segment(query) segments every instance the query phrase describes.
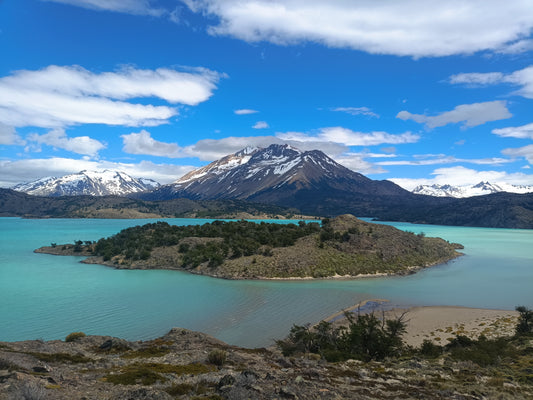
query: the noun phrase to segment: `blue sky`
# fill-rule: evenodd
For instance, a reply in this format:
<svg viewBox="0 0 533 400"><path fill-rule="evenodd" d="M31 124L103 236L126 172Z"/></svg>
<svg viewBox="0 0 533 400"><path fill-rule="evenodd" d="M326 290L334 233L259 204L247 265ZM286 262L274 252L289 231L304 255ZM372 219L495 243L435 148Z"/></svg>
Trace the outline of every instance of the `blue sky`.
<svg viewBox="0 0 533 400"><path fill-rule="evenodd" d="M474 184L484 180L533 186L533 8L530 0L449 0L362 1L272 0L0 0L0 186L5 187L46 176L59 176L87 169L117 169L137 177L148 177L167 184L193 169L247 146L266 146L271 143L288 143L303 150L320 149L344 165L373 179L389 179L411 190L416 184Z"/></svg>

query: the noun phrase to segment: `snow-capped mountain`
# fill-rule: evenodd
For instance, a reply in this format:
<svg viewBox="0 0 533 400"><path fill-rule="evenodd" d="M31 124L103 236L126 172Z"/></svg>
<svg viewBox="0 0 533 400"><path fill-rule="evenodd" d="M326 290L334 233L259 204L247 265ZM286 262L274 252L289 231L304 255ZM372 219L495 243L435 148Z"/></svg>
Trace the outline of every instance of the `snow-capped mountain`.
<svg viewBox="0 0 533 400"><path fill-rule="evenodd" d="M133 178L123 172L107 170L101 171L89 171L85 170L78 173L63 176L58 178L54 177L48 177L27 183L23 183L15 186L13 190L24 192L31 195L42 196L67 196L88 195L97 196L114 195L123 196L133 193L149 191L155 189L161 185L150 179L139 179Z"/></svg>
<svg viewBox="0 0 533 400"><path fill-rule="evenodd" d="M390 181L374 181L337 163L319 150L303 151L288 145L273 144L266 148L246 148L236 153L222 158L204 167L194 170L171 184L162 186L151 193L142 196L143 198L160 200L178 197L186 197L196 199L235 199L292 206L300 208L303 204L311 202L318 203L330 196L352 196L356 194L389 195L411 194Z"/></svg>
<svg viewBox="0 0 533 400"><path fill-rule="evenodd" d="M464 198L501 192L518 193L528 193L533 192L533 186L518 185L514 185L506 183L501 183L495 184L483 181L475 185L465 186L455 186L447 184L443 185L433 184L435 185L418 185L412 192L416 194L421 194L439 197L447 197Z"/></svg>

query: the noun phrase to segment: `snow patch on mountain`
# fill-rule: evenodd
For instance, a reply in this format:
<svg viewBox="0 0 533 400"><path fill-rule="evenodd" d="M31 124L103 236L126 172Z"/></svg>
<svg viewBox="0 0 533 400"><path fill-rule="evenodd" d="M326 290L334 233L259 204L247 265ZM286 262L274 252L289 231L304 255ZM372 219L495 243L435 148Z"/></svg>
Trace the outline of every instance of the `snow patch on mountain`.
<svg viewBox="0 0 533 400"><path fill-rule="evenodd" d="M58 178L54 177L46 177L28 183L24 183L14 186L13 190L24 192L31 195L42 196L67 196L88 195L97 196L114 195L123 196L133 193L150 191L157 188L161 185L153 180L145 178L139 179L133 178L123 172L110 170L96 171L91 171L85 170L78 173L66 175Z"/></svg>
<svg viewBox="0 0 533 400"><path fill-rule="evenodd" d="M483 182L474 185L462 186L456 186L448 184L441 185L437 184L429 185L420 185L413 189L413 193L418 194L429 195L439 197L448 197L463 198L484 195L501 192L517 193L521 194L533 192L533 185L516 185L505 183L497 183Z"/></svg>

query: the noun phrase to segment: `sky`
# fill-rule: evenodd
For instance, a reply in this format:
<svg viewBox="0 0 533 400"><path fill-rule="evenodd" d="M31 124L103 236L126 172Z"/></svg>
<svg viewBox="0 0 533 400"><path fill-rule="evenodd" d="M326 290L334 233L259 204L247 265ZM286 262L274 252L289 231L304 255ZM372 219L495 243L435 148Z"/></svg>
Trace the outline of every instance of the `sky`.
<svg viewBox="0 0 533 400"><path fill-rule="evenodd" d="M409 190L420 184L472 185L482 181L533 186L533 4L531 0L329 0L0 0L0 187L87 170L111 169L169 184L189 171L248 146L265 147L273 143L286 143L303 150L320 149L342 165L376 180L389 179Z"/></svg>

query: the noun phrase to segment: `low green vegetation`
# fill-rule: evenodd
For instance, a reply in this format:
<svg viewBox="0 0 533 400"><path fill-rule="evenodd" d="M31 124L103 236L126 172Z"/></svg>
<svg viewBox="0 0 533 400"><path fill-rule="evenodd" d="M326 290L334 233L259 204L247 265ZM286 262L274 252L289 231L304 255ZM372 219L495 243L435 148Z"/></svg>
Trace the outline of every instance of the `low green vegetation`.
<svg viewBox="0 0 533 400"><path fill-rule="evenodd" d="M65 341L66 342L72 342L84 337L86 337L86 334L83 332L73 332L66 336Z"/></svg>
<svg viewBox="0 0 533 400"><path fill-rule="evenodd" d="M258 223L243 220L239 221L216 221L202 225L174 226L164 222L160 222L128 228L109 238L99 240L94 247L93 253L108 260L116 256L121 256L127 260L147 259L154 248L172 246L180 244L178 251L183 254L183 266L193 268L206 261L213 267L221 264L225 258L234 258L268 252L268 247L281 247L293 245L298 238L318 232L320 228L318 223L284 224ZM221 241L210 241L193 245L181 243L184 238L221 238Z"/></svg>
<svg viewBox="0 0 533 400"><path fill-rule="evenodd" d="M227 356L227 352L223 350L219 349L213 349L208 355L208 362L211 364L218 366L223 366L226 361Z"/></svg>

